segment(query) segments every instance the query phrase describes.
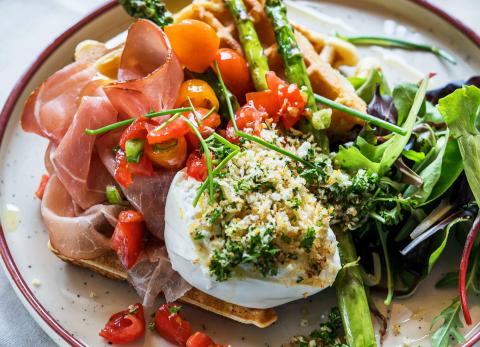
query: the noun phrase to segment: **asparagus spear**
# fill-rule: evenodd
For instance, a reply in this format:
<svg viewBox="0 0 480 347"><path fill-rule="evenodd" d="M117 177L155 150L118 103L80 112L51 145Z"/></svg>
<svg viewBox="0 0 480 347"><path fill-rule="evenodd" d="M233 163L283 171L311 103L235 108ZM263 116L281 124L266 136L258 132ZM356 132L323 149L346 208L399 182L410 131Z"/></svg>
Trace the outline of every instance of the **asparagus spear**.
<svg viewBox="0 0 480 347"><path fill-rule="evenodd" d="M279 51L284 61L286 75L289 82L297 84L307 96L307 113L309 116L309 121L304 121L300 124L300 128L304 131L311 132L324 150L328 153L328 138L323 130L329 126L330 122L330 114L318 110L310 80L307 71L303 56L295 38L293 29L287 18L287 8L281 0L267 0L265 6L265 10L271 20L275 34Z"/></svg>
<svg viewBox="0 0 480 347"><path fill-rule="evenodd" d="M335 283L338 301L348 345L351 347L367 347L376 346L376 341L370 314L369 305L360 269L355 263L358 259L353 241L349 232L340 230L335 230L336 237L338 242L342 266L346 266L338 273Z"/></svg>
<svg viewBox="0 0 480 347"><path fill-rule="evenodd" d="M143 18L148 19L154 22L162 28L167 25L173 23L173 18L163 2L158 0L118 0L118 1L129 15L135 18Z"/></svg>
<svg viewBox="0 0 480 347"><path fill-rule="evenodd" d="M250 71L255 88L260 91L268 88L265 75L269 70L268 62L257 34L254 25L249 16L242 0L225 0L226 5L233 17L249 66Z"/></svg>

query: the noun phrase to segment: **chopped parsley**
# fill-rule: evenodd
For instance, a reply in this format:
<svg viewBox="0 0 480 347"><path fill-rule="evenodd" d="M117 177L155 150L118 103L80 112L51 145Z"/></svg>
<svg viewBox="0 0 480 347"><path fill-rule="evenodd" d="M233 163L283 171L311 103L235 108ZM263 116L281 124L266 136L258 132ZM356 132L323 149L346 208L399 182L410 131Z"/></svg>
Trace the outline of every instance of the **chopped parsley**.
<svg viewBox="0 0 480 347"><path fill-rule="evenodd" d="M299 245L309 253L313 245L313 243L315 239L315 229L312 227L311 227L307 229Z"/></svg>
<svg viewBox="0 0 480 347"><path fill-rule="evenodd" d="M339 309L335 307L331 311L328 316L328 320L325 322L320 324L319 328L315 330L308 336L295 336L291 342L295 347L348 347L342 340L340 336L342 332L342 323Z"/></svg>
<svg viewBox="0 0 480 347"><path fill-rule="evenodd" d="M179 313L182 309L182 306L175 305L173 306L169 306L169 310L170 314L175 314Z"/></svg>

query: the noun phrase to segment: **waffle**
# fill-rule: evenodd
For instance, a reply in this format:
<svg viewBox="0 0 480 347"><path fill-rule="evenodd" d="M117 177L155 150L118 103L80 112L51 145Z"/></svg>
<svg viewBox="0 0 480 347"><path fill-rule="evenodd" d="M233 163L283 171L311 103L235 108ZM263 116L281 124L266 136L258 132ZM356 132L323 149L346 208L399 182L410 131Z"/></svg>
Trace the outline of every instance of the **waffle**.
<svg viewBox="0 0 480 347"><path fill-rule="evenodd" d="M293 23L296 39L303 54L314 92L347 106L362 112L366 112L366 104L361 98L357 96L352 86L348 81L336 68L344 65L355 66L359 59L357 50L353 45L340 39L309 30L303 26ZM234 22L232 16L222 0L207 1L203 0L197 0L173 16L176 22L187 19L196 19L207 23L215 29L220 37L222 47L230 48L243 53ZM268 60L270 68L279 76L284 77L284 68L282 58L278 52L274 33L269 19L264 10L264 1L252 0L245 0L245 5L254 24ZM358 124L363 124L361 120L357 119L338 111L334 110L332 116L332 123L329 130L330 135L339 138L345 138L353 127Z"/></svg>
<svg viewBox="0 0 480 347"><path fill-rule="evenodd" d="M252 309L229 303L213 297L205 293L193 288L184 295L179 301L196 306L210 312L214 313L241 323L254 325L260 328L264 328L274 323L277 319L277 313L272 309ZM77 260L66 257L62 255L52 247L49 242L49 249L59 258L67 263L88 269L108 278L116 280L127 281L128 277L121 265L116 254L112 252L92 260Z"/></svg>

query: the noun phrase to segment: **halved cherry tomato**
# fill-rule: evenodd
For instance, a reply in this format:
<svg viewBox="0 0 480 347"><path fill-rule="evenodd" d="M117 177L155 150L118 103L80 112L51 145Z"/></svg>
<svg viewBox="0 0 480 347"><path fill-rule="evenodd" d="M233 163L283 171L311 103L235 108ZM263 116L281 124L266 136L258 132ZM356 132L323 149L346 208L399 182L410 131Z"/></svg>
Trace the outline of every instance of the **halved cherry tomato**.
<svg viewBox="0 0 480 347"><path fill-rule="evenodd" d="M198 79L191 79L183 82L180 88L179 95L176 102L175 107L181 107L190 106L188 98L190 98L194 107L199 107L210 109L213 107L218 111L219 107L219 102L214 91L210 85L206 82L202 80Z"/></svg>
<svg viewBox="0 0 480 347"><path fill-rule="evenodd" d="M285 129L290 129L300 118L304 111L306 104L306 99L296 84L289 84L281 79L273 72L268 72L266 76L268 88L278 95L278 103L280 107L278 114Z"/></svg>
<svg viewBox="0 0 480 347"><path fill-rule="evenodd" d="M139 163L127 163L125 152L121 149L119 149L116 154L115 162L116 164L114 173L114 177L117 182L124 187L127 187L133 182L132 175L133 174L148 176L153 176L153 169L151 160L145 155L142 155L141 159Z"/></svg>
<svg viewBox="0 0 480 347"><path fill-rule="evenodd" d="M43 197L45 189L49 179L49 175L48 174L44 174L43 176L42 174L41 180L38 187L36 192L35 193L36 196L41 200Z"/></svg>
<svg viewBox="0 0 480 347"><path fill-rule="evenodd" d="M246 93L252 89L252 83L247 63L243 56L234 50L227 48L222 48L217 51L215 58L215 61L217 61L221 75L228 89L240 100L244 100Z"/></svg>
<svg viewBox="0 0 480 347"><path fill-rule="evenodd" d="M246 94L247 102L253 103L257 109L264 110L267 112L274 122L281 121L285 129L289 129L297 123L304 111L306 104L306 100L303 94L295 84L289 84L276 76L274 72L268 72L266 77L269 90L258 92L254 92Z"/></svg>
<svg viewBox="0 0 480 347"><path fill-rule="evenodd" d="M251 129L253 134L258 136L261 132L262 128L262 124L267 115L266 113L257 109L252 103L248 103L242 107L236 112L235 117L236 123L239 130L244 130ZM235 136L232 122L230 121L227 126L226 133L227 138L230 142L238 143L239 139Z"/></svg>
<svg viewBox="0 0 480 347"><path fill-rule="evenodd" d="M117 224L111 240L112 249L116 251L123 266L128 270L135 264L139 256L143 246L144 229L143 216L142 214L134 210L129 210L120 212Z"/></svg>
<svg viewBox="0 0 480 347"><path fill-rule="evenodd" d="M191 326L189 322L183 319L178 312L181 307L174 304L163 304L157 311L155 315L155 327L158 333L169 342L174 343L180 346L185 346L187 341L191 335Z"/></svg>
<svg viewBox="0 0 480 347"><path fill-rule="evenodd" d="M169 25L164 28L165 32L168 37L174 52L182 64L186 66L189 70L200 73L205 71L210 65L214 59L220 44L220 39L214 29L209 25L204 22L196 20L184 20L176 24Z"/></svg>
<svg viewBox="0 0 480 347"><path fill-rule="evenodd" d="M144 154L148 156L153 163L158 166L162 167L166 169L178 169L184 166L187 154L187 146L185 138L182 136L178 137L169 141L157 144L146 144L144 148Z"/></svg>
<svg viewBox="0 0 480 347"><path fill-rule="evenodd" d="M280 101L278 97L274 91L270 90L265 90L265 91L246 93L246 99L247 103L252 103L259 110L263 110L268 113L271 118L276 122L278 122L278 112L280 108Z"/></svg>
<svg viewBox="0 0 480 347"><path fill-rule="evenodd" d="M121 149L125 150L125 145L126 141L131 139L138 138L145 138L147 134L146 125L149 121L149 119L144 117L140 117L135 119L133 123L128 126L123 132L119 141L119 145Z"/></svg>
<svg viewBox="0 0 480 347"><path fill-rule="evenodd" d="M147 139L150 144L166 142L193 132L192 131L183 119L178 118L161 129L157 126L147 125L148 132ZM204 127L216 128L220 125L221 119L217 112L213 112L209 117L205 118L205 117L210 110L200 107L196 109L198 116L202 119L202 127L199 127L199 131L202 132ZM197 123L196 118L192 110L191 112L185 113L184 116L190 120L195 126Z"/></svg>
<svg viewBox="0 0 480 347"><path fill-rule="evenodd" d="M126 344L141 338L145 332L145 327L144 310L142 304L136 303L138 304L131 305L128 310L122 311L111 316L111 317L99 334L101 336L113 344Z"/></svg>
<svg viewBox="0 0 480 347"><path fill-rule="evenodd" d="M186 164L187 170L187 174L198 181L203 182L208 176L208 172L205 154L201 154L198 149L192 152L189 157Z"/></svg>
<svg viewBox="0 0 480 347"><path fill-rule="evenodd" d="M186 347L222 347L224 346L215 343L209 336L202 332L197 332L192 335L189 338L186 343Z"/></svg>

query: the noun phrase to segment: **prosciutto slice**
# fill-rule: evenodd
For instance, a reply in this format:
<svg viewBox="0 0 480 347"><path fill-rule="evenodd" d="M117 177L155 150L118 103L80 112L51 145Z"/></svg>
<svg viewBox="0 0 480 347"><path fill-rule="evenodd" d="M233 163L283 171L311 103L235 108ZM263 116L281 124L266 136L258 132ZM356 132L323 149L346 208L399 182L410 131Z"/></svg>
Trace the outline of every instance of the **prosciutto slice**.
<svg viewBox="0 0 480 347"><path fill-rule="evenodd" d="M57 144L67 131L77 110L80 100L81 93L85 86L92 80L96 73L96 69L90 63L84 62L75 62L58 71L49 78L36 90L32 93L26 102L21 120L22 126L25 131L32 132L49 139Z"/></svg>
<svg viewBox="0 0 480 347"><path fill-rule="evenodd" d="M55 249L65 256L74 259L93 259L102 255L111 250L109 234L111 233L116 222L116 217L122 208L115 205L95 205L83 212L79 213L70 195L58 178L54 174L49 180L42 200L41 209L42 216L49 233L50 242Z"/></svg>
<svg viewBox="0 0 480 347"><path fill-rule="evenodd" d="M86 135L84 131L87 128L95 129L115 122L117 118L117 112L105 97L84 97L69 129L61 141L54 153L53 158L53 164L57 176L74 201L83 209L86 209L105 200L105 185L113 183L113 179L94 151L94 147L96 136Z"/></svg>
<svg viewBox="0 0 480 347"><path fill-rule="evenodd" d="M147 20L139 19L130 27L121 60L120 68L118 72L119 82L105 86L104 90L113 105L122 117L129 118L137 117L148 112L172 108L177 98L180 86L184 78L182 66L174 54L168 39L162 30L155 24Z"/></svg>
<svg viewBox="0 0 480 347"><path fill-rule="evenodd" d="M156 297L163 291L167 302L172 302L183 296L191 287L187 282L183 280L179 274L173 270L164 245L159 242L152 241L144 251L139 260L128 272L128 277L130 282L134 287L139 295L143 298L143 305L149 307L153 305Z"/></svg>
<svg viewBox="0 0 480 347"><path fill-rule="evenodd" d="M156 171L153 176L134 176L133 182L126 188L122 188L125 196L132 205L144 215L146 225L150 232L158 238L163 240L165 209L166 199L170 185L176 173L175 171L164 171ZM98 153L103 163L113 176L115 167L115 159L113 153L113 149L118 143L120 132L108 134L98 139L96 145Z"/></svg>

